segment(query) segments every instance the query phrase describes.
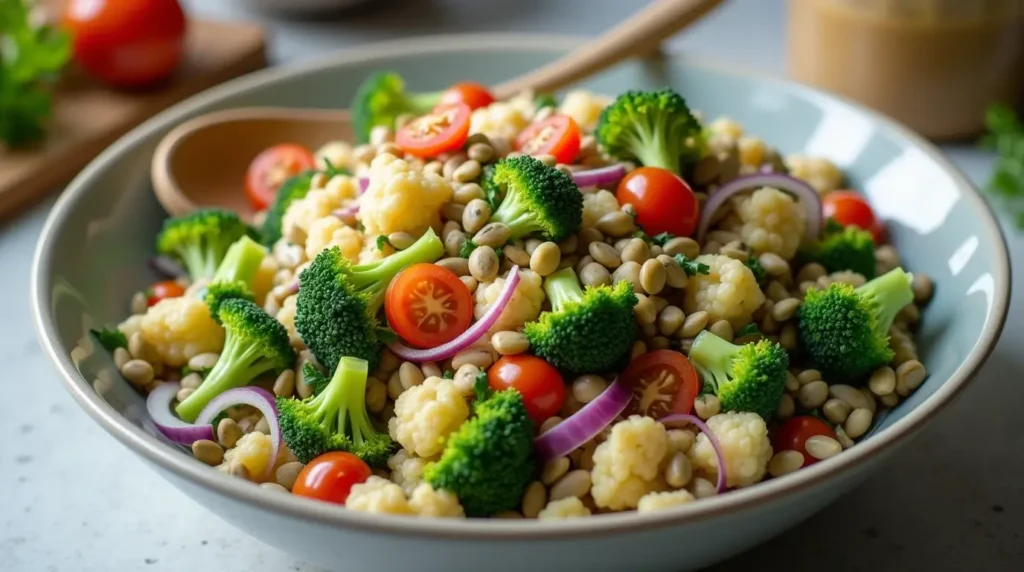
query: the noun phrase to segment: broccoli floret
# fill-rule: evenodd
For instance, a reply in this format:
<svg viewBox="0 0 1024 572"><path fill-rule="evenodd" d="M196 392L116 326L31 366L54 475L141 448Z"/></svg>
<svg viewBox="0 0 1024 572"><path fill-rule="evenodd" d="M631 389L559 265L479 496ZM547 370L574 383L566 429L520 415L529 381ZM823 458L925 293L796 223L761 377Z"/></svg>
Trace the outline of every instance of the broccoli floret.
<svg viewBox="0 0 1024 572"><path fill-rule="evenodd" d="M629 281L621 281L612 286L595 286L583 291L573 268L564 268L545 279L544 288L553 309L542 314L537 321L527 323L524 330L534 352L558 368L572 374L604 372L614 370L623 362L636 338L633 309L638 300Z"/></svg>
<svg viewBox="0 0 1024 572"><path fill-rule="evenodd" d="M889 346L889 330L898 312L913 300L911 285L912 275L897 268L855 289L848 284L834 283L824 290L812 289L807 292L798 314L799 333L802 346L813 364L831 381L863 382L864 378L876 368L889 362L894 355Z"/></svg>
<svg viewBox="0 0 1024 572"><path fill-rule="evenodd" d="M175 408L178 416L188 422L194 422L202 410L213 398L227 390L247 385L262 375L269 373L276 374L292 366L296 358L286 330L282 324L252 302L242 299L229 299L221 302L218 317L226 331L225 344L218 360L201 386Z"/></svg>
<svg viewBox="0 0 1024 572"><path fill-rule="evenodd" d="M102 347L104 347L107 351L112 353L118 348L127 348L128 344L125 334L116 328L103 328L99 330L93 329L90 331L96 338Z"/></svg>
<svg viewBox="0 0 1024 572"><path fill-rule="evenodd" d="M398 73L390 71L379 71L366 78L360 85L350 106L355 135L359 143L367 143L372 128L379 126L393 128L397 117L404 114L421 115L429 113L439 101L443 92L415 93L407 92L404 80Z"/></svg>
<svg viewBox="0 0 1024 572"><path fill-rule="evenodd" d="M282 237L284 215L292 203L305 197L311 189L313 176L319 171L311 169L293 176L286 180L278 190L274 200L268 208L261 228L261 232L263 244L270 247ZM328 162L326 170L320 171L329 178L338 175L350 175L349 171L343 168L335 167Z"/></svg>
<svg viewBox="0 0 1024 572"><path fill-rule="evenodd" d="M848 226L827 230L821 241L810 247L805 255L806 260L819 263L829 272L835 272L850 270L861 274L870 280L875 277L876 269L875 248L872 233L854 226Z"/></svg>
<svg viewBox="0 0 1024 572"><path fill-rule="evenodd" d="M789 359L788 354L779 344L764 340L743 345L737 345L723 339L708 331L703 331L695 338L689 353L689 358L700 372L707 387L720 399L722 411L744 411L755 412L767 420L773 417L783 396Z"/></svg>
<svg viewBox="0 0 1024 572"><path fill-rule="evenodd" d="M539 110L546 107L550 107L554 108L558 106L558 100L552 93L543 93L535 96L533 103L536 110Z"/></svg>
<svg viewBox="0 0 1024 572"><path fill-rule="evenodd" d="M382 349L382 329L376 316L383 302L386 289L395 275L412 264L435 261L444 254L444 246L434 232L429 229L420 239L407 249L395 253L378 261L354 266L334 247L322 251L300 275L300 286L297 298L295 323L297 331L321 365L333 370L343 356L358 357L369 362L371 370L376 368Z"/></svg>
<svg viewBox="0 0 1024 572"><path fill-rule="evenodd" d="M450 436L440 459L424 468L424 479L436 490L447 490L457 495L468 516L488 516L517 507L528 484L533 477L536 465L533 456L533 424L528 415L521 395L516 389L506 389L495 393L489 389L486 372L477 376L475 385L476 399L474 406L475 415Z"/></svg>
<svg viewBox="0 0 1024 572"><path fill-rule="evenodd" d="M511 238L515 239L536 233L548 240L559 241L577 231L582 222L583 197L571 176L532 157L524 155L500 160L496 165L492 179L493 184L504 190L504 198L491 217L491 222L501 222L509 227Z"/></svg>
<svg viewBox="0 0 1024 572"><path fill-rule="evenodd" d="M246 283L239 281L213 281L207 287L203 299L209 310L212 318L219 323L221 323L219 312L221 307L226 300L239 299L254 302L254 294Z"/></svg>
<svg viewBox="0 0 1024 572"><path fill-rule="evenodd" d="M595 132L596 138L609 154L621 160L637 161L643 165L663 168L679 175L681 164L695 161L700 158L703 147L703 138L701 125L691 112L682 96L668 88L655 91L627 91L619 95L614 102L602 111Z"/></svg>
<svg viewBox="0 0 1024 572"><path fill-rule="evenodd" d="M333 451L348 451L372 466L383 467L394 450L394 443L388 434L375 428L367 412L365 398L368 370L368 363L364 360L351 357L342 357L333 376L322 392L305 400L278 397L277 402L282 438L301 463L308 463L321 454Z"/></svg>
<svg viewBox="0 0 1024 572"><path fill-rule="evenodd" d="M168 219L164 222L163 228L157 238L157 251L161 254L173 257L184 264L193 282L211 278L224 258L230 246L241 238L250 234L251 230L241 221L235 213L218 209L203 209L181 216Z"/></svg>

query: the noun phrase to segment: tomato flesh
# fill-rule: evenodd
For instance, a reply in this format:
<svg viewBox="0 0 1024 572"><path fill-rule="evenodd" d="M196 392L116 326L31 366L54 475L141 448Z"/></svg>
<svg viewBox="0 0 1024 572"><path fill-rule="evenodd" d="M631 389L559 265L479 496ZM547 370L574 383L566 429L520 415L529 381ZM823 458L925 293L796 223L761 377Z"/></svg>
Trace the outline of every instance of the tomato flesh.
<svg viewBox="0 0 1024 572"><path fill-rule="evenodd" d="M837 438L833 430L822 420L814 416L804 415L788 419L773 435L773 447L776 452L783 450L792 450L800 452L803 456L804 462L802 466L806 467L820 461L808 453L805 446L806 442L810 437L818 435L829 437L833 439Z"/></svg>
<svg viewBox="0 0 1024 572"><path fill-rule="evenodd" d="M458 102L447 106L437 108L431 113L412 120L396 133L395 142L405 152L420 158L429 158L444 152L458 150L468 138L470 124L471 108L464 103Z"/></svg>
<svg viewBox="0 0 1024 572"><path fill-rule="evenodd" d="M247 171L245 183L246 195L256 210L264 210L272 203L278 190L287 179L302 172L315 167L315 159L313 153L308 149L298 144L286 143L273 146L260 153L251 163Z"/></svg>
<svg viewBox="0 0 1024 572"><path fill-rule="evenodd" d="M522 394L528 415L538 426L561 410L564 403L566 392L565 384L561 374L543 358L525 354L502 356L488 371L488 380L490 387L497 391L512 387Z"/></svg>
<svg viewBox="0 0 1024 572"><path fill-rule="evenodd" d="M177 282L172 280L155 283L146 290L147 298L147 306L153 306L164 299L180 297L185 294L185 288Z"/></svg>
<svg viewBox="0 0 1024 572"><path fill-rule="evenodd" d="M664 349L650 352L641 356L630 363L620 377L620 381L632 389L633 397L625 411L625 415L641 414L659 419L671 414L680 413L690 413L695 399L701 387L701 381L694 367L687 357L676 351Z"/></svg>
<svg viewBox="0 0 1024 572"><path fill-rule="evenodd" d="M517 150L525 154L536 156L548 154L555 157L557 163L570 164L574 162L579 152L581 144L581 131L577 123L569 115L556 114L538 122L531 124L518 135L516 143Z"/></svg>
<svg viewBox="0 0 1024 572"><path fill-rule="evenodd" d="M831 218L843 226L854 226L871 232L876 244L880 244L884 239L884 227L878 220L870 206L862 195L853 191L845 190L828 192L823 198L823 215L826 219Z"/></svg>
<svg viewBox="0 0 1024 572"><path fill-rule="evenodd" d="M72 34L72 48L75 61L90 75L110 85L127 88L146 87L170 76L178 67L183 58L186 23L185 13L177 0L72 0L65 4L62 16L63 24Z"/></svg>
<svg viewBox="0 0 1024 572"><path fill-rule="evenodd" d="M472 296L465 284L452 271L430 263L422 263L413 265L399 273L388 286L384 306L388 322L398 335L413 346L427 348L438 346L453 340L468 329L472 320L473 308Z"/></svg>
<svg viewBox="0 0 1024 572"><path fill-rule="evenodd" d="M292 490L293 494L332 503L341 504L345 503L354 485L365 482L372 473L370 467L355 455L347 452L329 452L316 457L299 472Z"/></svg>
<svg viewBox="0 0 1024 572"><path fill-rule="evenodd" d="M616 196L620 204L632 204L637 212L636 220L646 233L653 235L667 232L676 236L690 236L698 225L700 217L700 208L699 203L692 189L682 178L667 170L656 167L640 167L627 174L619 183Z"/></svg>
<svg viewBox="0 0 1024 572"><path fill-rule="evenodd" d="M437 108L441 108L458 103L462 103L468 106L472 110L488 106L495 101L494 97L485 86L476 82L460 82L453 85L443 92L437 105Z"/></svg>

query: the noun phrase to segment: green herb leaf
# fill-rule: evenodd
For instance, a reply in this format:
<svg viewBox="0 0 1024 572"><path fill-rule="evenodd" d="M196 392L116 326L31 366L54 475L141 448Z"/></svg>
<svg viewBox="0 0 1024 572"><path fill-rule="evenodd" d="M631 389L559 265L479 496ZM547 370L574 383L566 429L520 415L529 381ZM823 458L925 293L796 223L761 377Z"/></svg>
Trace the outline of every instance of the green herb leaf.
<svg viewBox="0 0 1024 572"><path fill-rule="evenodd" d="M462 258L469 258L472 253L477 247L476 243L471 240L472 239L467 239L463 244L460 249L459 256Z"/></svg>
<svg viewBox="0 0 1024 572"><path fill-rule="evenodd" d="M128 344L125 334L116 328L104 328L99 330L92 329L91 332L97 339L102 347L104 347L107 351L112 353L118 348L127 348Z"/></svg>
<svg viewBox="0 0 1024 572"><path fill-rule="evenodd" d="M386 235L379 235L376 239L376 247L379 251L384 252L386 246L390 246L394 248Z"/></svg>
<svg viewBox="0 0 1024 572"><path fill-rule="evenodd" d="M311 363L308 362L304 364L302 371L303 375L303 382L308 386L312 387L315 394L319 394L328 385L330 380Z"/></svg>
<svg viewBox="0 0 1024 572"><path fill-rule="evenodd" d="M672 234L667 232L663 232L658 234L651 237L651 242L656 245L663 246L669 241L676 236Z"/></svg>
<svg viewBox="0 0 1024 572"><path fill-rule="evenodd" d="M993 104L986 110L985 123L989 133L979 143L981 147L997 151L997 160L991 177L986 187L986 191L996 197L1007 200L1024 198L1024 125L1012 108L1000 104ZM1016 205L1000 205L1001 210L1011 210L1018 228L1024 229L1024 212Z"/></svg>
<svg viewBox="0 0 1024 572"><path fill-rule="evenodd" d="M739 330L735 335L736 338L740 338L751 335L760 334L758 326L756 322L751 322Z"/></svg>
<svg viewBox="0 0 1024 572"><path fill-rule="evenodd" d="M454 379L454 371L450 370L445 370L443 373L443 379Z"/></svg>
<svg viewBox="0 0 1024 572"><path fill-rule="evenodd" d="M694 260L689 259L680 253L675 256L676 261L689 277L699 274L708 275L710 271L710 267L706 264L700 263Z"/></svg>
<svg viewBox="0 0 1024 572"><path fill-rule="evenodd" d="M757 257L750 255L745 263L745 264L752 272L758 285L763 288L767 283L767 274Z"/></svg>

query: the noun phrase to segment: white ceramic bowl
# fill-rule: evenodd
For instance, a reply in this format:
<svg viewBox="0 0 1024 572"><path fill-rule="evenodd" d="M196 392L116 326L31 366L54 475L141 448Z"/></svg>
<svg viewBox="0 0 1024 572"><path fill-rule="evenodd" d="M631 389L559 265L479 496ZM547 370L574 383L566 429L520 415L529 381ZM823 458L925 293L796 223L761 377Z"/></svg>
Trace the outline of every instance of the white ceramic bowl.
<svg viewBox="0 0 1024 572"><path fill-rule="evenodd" d="M149 188L149 160L160 137L185 119L212 110L248 105L343 106L365 75L382 67L399 71L416 90L439 89L456 80L498 81L544 64L577 45L578 39L542 36L487 35L426 38L394 42L343 52L303 65L270 69L220 86L161 113L117 142L80 174L57 203L41 235L33 275L33 305L42 345L55 363L69 392L100 425L177 487L227 521L302 560L341 570L489 571L678 571L696 569L735 554L782 531L828 504L877 469L966 387L999 336L1009 300L1009 265L1002 235L982 199L933 146L901 127L855 105L791 83L688 58L625 65L593 79L588 85L604 93L672 85L709 116L727 114L786 153L800 151L828 156L849 171L852 186L863 190L887 224L909 270L926 272L938 285L919 334L921 356L932 376L900 406L880 419L869 437L843 454L782 478L657 514L620 513L564 522L489 520L425 520L350 512L341 507L268 491L215 471L155 436L149 429L143 401L120 376L102 349L71 357L71 352L91 327L123 320L130 295L155 279L144 265L164 215Z"/></svg>

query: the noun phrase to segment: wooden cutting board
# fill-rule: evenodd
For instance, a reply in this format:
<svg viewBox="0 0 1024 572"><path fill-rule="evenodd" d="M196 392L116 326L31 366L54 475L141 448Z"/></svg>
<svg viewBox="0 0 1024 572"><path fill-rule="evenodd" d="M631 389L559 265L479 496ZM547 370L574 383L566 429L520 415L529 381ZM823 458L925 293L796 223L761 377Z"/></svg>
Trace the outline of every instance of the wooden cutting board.
<svg viewBox="0 0 1024 572"><path fill-rule="evenodd" d="M186 57L174 78L160 88L143 92L115 91L85 77L70 65L55 96L53 120L41 145L31 149L16 151L0 148L0 219L6 219L68 182L91 160L119 137L154 114L189 96L227 80L267 65L263 29L253 24L191 20L186 40Z"/></svg>

